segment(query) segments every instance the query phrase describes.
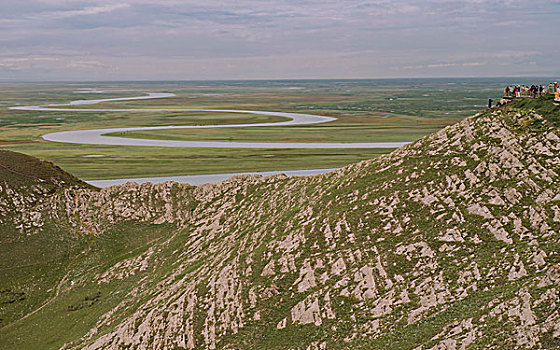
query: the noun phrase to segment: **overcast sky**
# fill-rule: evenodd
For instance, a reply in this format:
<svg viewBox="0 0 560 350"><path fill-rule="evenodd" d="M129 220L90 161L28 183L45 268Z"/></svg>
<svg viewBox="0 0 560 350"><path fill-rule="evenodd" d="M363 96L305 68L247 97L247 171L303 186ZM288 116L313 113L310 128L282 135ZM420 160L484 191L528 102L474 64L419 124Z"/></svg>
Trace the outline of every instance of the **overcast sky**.
<svg viewBox="0 0 560 350"><path fill-rule="evenodd" d="M242 0L228 1L206 0L43 0L0 0L0 80L25 80L228 79L452 77L517 76L560 76L560 0L296 0Z"/></svg>

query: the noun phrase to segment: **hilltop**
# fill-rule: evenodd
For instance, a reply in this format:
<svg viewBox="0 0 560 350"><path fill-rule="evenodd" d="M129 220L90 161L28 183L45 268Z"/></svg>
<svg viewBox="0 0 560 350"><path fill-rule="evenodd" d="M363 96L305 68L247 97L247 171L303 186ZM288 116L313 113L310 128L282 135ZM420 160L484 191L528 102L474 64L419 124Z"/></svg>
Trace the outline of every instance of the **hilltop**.
<svg viewBox="0 0 560 350"><path fill-rule="evenodd" d="M50 187L54 189L66 188L74 186L83 187L89 187L84 182L69 174L52 163L19 153L5 150L0 150L0 182L9 186L23 186L27 187L40 186Z"/></svg>
<svg viewBox="0 0 560 350"><path fill-rule="evenodd" d="M5 150L0 150L0 224L7 222L9 217L16 212L26 210L36 205L40 201L54 194L55 192L71 188L86 188L93 189L93 187L71 175L52 163L19 153Z"/></svg>
<svg viewBox="0 0 560 350"><path fill-rule="evenodd" d="M60 188L32 206L18 207L13 221L0 226L1 239L10 238L11 249L0 252L0 348L13 349L395 349L551 349L560 347L560 133L547 100L536 100L482 112L391 153L320 176L302 178L239 176L219 184L196 187L172 183L117 186L99 190L78 185ZM39 257L23 264L29 255Z"/></svg>

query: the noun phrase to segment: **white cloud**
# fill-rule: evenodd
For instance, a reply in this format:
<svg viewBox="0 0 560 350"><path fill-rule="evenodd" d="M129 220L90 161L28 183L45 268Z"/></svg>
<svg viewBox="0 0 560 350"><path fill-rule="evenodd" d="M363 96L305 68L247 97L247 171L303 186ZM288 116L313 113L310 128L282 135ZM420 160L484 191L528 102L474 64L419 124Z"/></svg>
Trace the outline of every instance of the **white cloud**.
<svg viewBox="0 0 560 350"><path fill-rule="evenodd" d="M104 70L117 71L119 67L112 65L106 64L96 60L70 60L65 66L71 69L84 70L96 70L100 69Z"/></svg>
<svg viewBox="0 0 560 350"><path fill-rule="evenodd" d="M116 10L130 7L130 5L125 3L119 3L117 4L109 4L97 6L91 6L76 10L58 11L47 13L42 15L51 18L59 18L79 16L90 15L94 15L98 14L111 12Z"/></svg>

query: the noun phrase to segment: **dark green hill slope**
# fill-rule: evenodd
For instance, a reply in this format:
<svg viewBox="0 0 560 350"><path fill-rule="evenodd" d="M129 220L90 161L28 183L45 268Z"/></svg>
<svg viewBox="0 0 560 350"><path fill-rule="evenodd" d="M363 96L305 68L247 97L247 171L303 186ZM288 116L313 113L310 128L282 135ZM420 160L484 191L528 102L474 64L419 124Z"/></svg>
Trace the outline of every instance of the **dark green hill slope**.
<svg viewBox="0 0 560 350"><path fill-rule="evenodd" d="M56 192L31 211L21 210L16 219L23 225L14 232L27 237L51 237L53 242L70 242L67 256L58 260L59 271L42 284L14 273L0 277L1 290L9 290L9 300L0 306L4 327L0 329L0 348L13 349L514 349L555 349L560 347L560 130L546 115L543 119L535 110L543 106L512 105L473 116L392 153L324 175L304 178L238 176L221 184L196 187L177 184L132 184L96 191L75 188ZM46 264L40 263L26 271L37 276ZM19 293L36 297L22 300Z"/></svg>
<svg viewBox="0 0 560 350"><path fill-rule="evenodd" d="M69 235L68 231L49 223L36 228L30 221L22 221L23 214L35 217L44 214L39 207L58 193L68 190L76 190L81 189L94 190L93 187L65 172L54 164L26 155L10 151L0 150L0 315L0 328L13 320L21 317L26 313L37 309L48 297L53 287L62 277L66 273L69 256L77 249L79 241L75 235Z"/></svg>
<svg viewBox="0 0 560 350"><path fill-rule="evenodd" d="M52 163L19 153L5 150L0 150L0 183L10 186L49 186L53 188L82 187L88 187L87 184L64 171Z"/></svg>

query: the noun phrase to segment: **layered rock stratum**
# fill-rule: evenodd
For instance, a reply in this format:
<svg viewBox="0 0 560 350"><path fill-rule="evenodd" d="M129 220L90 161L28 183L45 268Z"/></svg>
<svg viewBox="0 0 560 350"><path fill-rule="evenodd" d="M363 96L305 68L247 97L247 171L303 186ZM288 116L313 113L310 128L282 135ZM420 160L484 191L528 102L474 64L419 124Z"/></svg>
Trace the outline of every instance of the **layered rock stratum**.
<svg viewBox="0 0 560 350"><path fill-rule="evenodd" d="M560 133L558 127L533 110L510 107L483 112L379 158L353 164L332 173L306 178L239 176L219 184L196 187L173 183L116 186L101 190L89 188L77 180L65 186L49 178L26 187L8 180L0 185L1 230L4 250L0 258L0 346L7 349L28 349L40 343L44 349L502 349L558 349L560 345Z"/></svg>

